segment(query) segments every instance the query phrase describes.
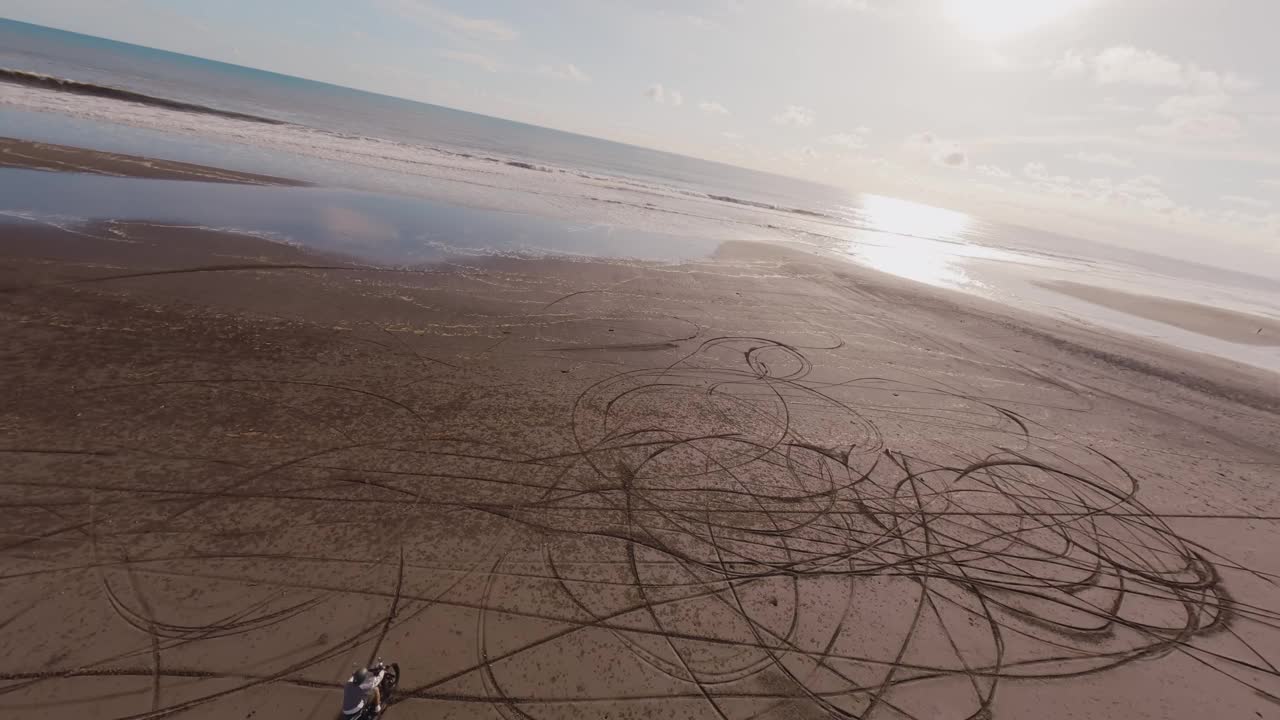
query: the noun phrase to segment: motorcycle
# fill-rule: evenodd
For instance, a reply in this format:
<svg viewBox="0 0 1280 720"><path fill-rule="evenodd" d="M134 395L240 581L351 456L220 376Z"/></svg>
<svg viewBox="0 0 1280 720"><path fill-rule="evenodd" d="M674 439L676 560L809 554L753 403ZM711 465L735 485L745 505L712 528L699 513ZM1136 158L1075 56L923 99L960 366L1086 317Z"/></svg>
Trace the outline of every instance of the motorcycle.
<svg viewBox="0 0 1280 720"><path fill-rule="evenodd" d="M383 673L377 687L380 691L382 708L381 712L371 704L367 704L360 713L352 716L344 716L349 720L376 720L390 704L395 690L398 685L400 674L400 669L397 663L388 664L379 659L367 669L372 673Z"/></svg>

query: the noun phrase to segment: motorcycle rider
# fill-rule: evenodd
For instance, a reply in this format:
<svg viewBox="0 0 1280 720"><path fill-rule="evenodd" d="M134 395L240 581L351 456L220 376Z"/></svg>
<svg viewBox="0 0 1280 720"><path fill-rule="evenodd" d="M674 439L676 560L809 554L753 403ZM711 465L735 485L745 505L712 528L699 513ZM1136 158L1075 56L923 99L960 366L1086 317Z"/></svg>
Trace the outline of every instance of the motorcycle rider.
<svg viewBox="0 0 1280 720"><path fill-rule="evenodd" d="M362 668L356 671L349 679L344 689L343 706L343 716L350 718L359 718L367 708L372 707L374 717L382 711L380 684L386 672L384 667L376 666L369 668Z"/></svg>

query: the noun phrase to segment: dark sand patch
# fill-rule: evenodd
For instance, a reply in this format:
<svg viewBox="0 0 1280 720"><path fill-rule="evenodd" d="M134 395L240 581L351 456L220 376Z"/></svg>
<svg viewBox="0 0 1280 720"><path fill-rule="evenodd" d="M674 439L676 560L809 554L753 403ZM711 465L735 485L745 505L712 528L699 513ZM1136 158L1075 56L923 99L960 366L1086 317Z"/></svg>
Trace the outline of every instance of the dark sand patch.
<svg viewBox="0 0 1280 720"><path fill-rule="evenodd" d="M23 649L0 659L0 716L82 720L121 718L336 717L341 681L375 655L401 663L402 689L386 717L652 718L659 719L1078 717L1271 717L1280 688L1280 603L1271 580L1280 571L1274 376L1081 330L772 247L746 262L675 265L475 257L418 271L361 267L254 238L125 221L67 228L0 227L0 645Z"/></svg>
<svg viewBox="0 0 1280 720"><path fill-rule="evenodd" d="M1097 305L1233 343L1260 346L1280 346L1280 320L1223 309L1192 302L1155 297L1066 281L1036 282L1040 286Z"/></svg>
<svg viewBox="0 0 1280 720"><path fill-rule="evenodd" d="M241 172L188 163L94 150L83 148L0 137L0 168L33 169L51 171L88 173L122 177L278 186L306 186L311 183L272 176Z"/></svg>

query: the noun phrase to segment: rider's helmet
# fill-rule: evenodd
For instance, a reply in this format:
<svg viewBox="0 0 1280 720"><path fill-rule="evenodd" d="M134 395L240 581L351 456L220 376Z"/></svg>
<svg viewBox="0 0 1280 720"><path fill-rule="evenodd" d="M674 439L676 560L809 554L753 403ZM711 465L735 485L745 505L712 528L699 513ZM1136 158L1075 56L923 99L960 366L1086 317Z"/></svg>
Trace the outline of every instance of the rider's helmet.
<svg viewBox="0 0 1280 720"><path fill-rule="evenodd" d="M366 668L362 668L355 672L352 678L353 681L356 685L363 686L371 679L371 674Z"/></svg>

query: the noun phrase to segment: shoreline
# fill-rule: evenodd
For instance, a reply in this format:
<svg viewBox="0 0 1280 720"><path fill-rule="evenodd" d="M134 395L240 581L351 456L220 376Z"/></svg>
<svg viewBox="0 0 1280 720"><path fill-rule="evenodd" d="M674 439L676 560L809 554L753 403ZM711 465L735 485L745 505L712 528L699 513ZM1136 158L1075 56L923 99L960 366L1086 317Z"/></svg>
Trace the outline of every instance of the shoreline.
<svg viewBox="0 0 1280 720"><path fill-rule="evenodd" d="M31 649L3 672L38 670L0 699L0 714L45 703L53 720L94 720L174 711L200 718L244 716L270 698L277 715L302 716L332 699L354 663L381 655L411 676L393 713L481 715L499 704L532 714L566 706L638 718L746 716L860 714L889 686L893 703L923 717L1074 717L1126 706L1133 717L1253 716L1272 706L1255 687L1280 692L1280 676L1232 677L1239 636L1259 658L1280 659L1280 633L1272 627L1280 534L1280 384L1271 373L1061 321L779 246L727 241L710 260L669 264L557 258L465 257L411 270L371 266L252 236L118 219L70 227L3 224L0 248L0 462L0 588L15 611L0 628L0 642ZM1016 657L1018 672L994 671Z"/></svg>
<svg viewBox="0 0 1280 720"><path fill-rule="evenodd" d="M248 173L189 163L96 150L80 147L24 140L0 136L0 169L26 169L59 172L84 173L130 178L294 187L308 187L312 183L267 175Z"/></svg>
<svg viewBox="0 0 1280 720"><path fill-rule="evenodd" d="M117 100L155 107L272 125L287 124L280 120L149 95L119 88L106 86L27 71L0 67L0 83L5 83L79 95Z"/></svg>
<svg viewBox="0 0 1280 720"><path fill-rule="evenodd" d="M97 150L81 147L0 137L0 168L95 174L123 178L168 180L279 187L315 187L314 183L276 176L228 170L212 166ZM1065 281L1031 281L1034 285L1139 319L1161 323L1205 337L1260 348L1280 347L1280 321L1270 318L1224 310L1200 304L1149 296ZM1154 338L1143 338L1194 357L1214 357L1235 365L1243 362L1191 348L1182 348ZM1133 338L1141 336L1119 328L1111 328L1106 332ZM959 292L971 300L978 299L976 295L946 288L933 288L944 293ZM1250 366L1264 371L1270 369L1257 364ZM859 265L862 270L877 272Z"/></svg>
<svg viewBox="0 0 1280 720"><path fill-rule="evenodd" d="M1088 284L1062 281L1041 281L1035 285L1100 306L1140 318L1151 320L1201 335L1238 344L1271 347L1280 346L1280 319L1233 311L1197 303L1123 291Z"/></svg>

